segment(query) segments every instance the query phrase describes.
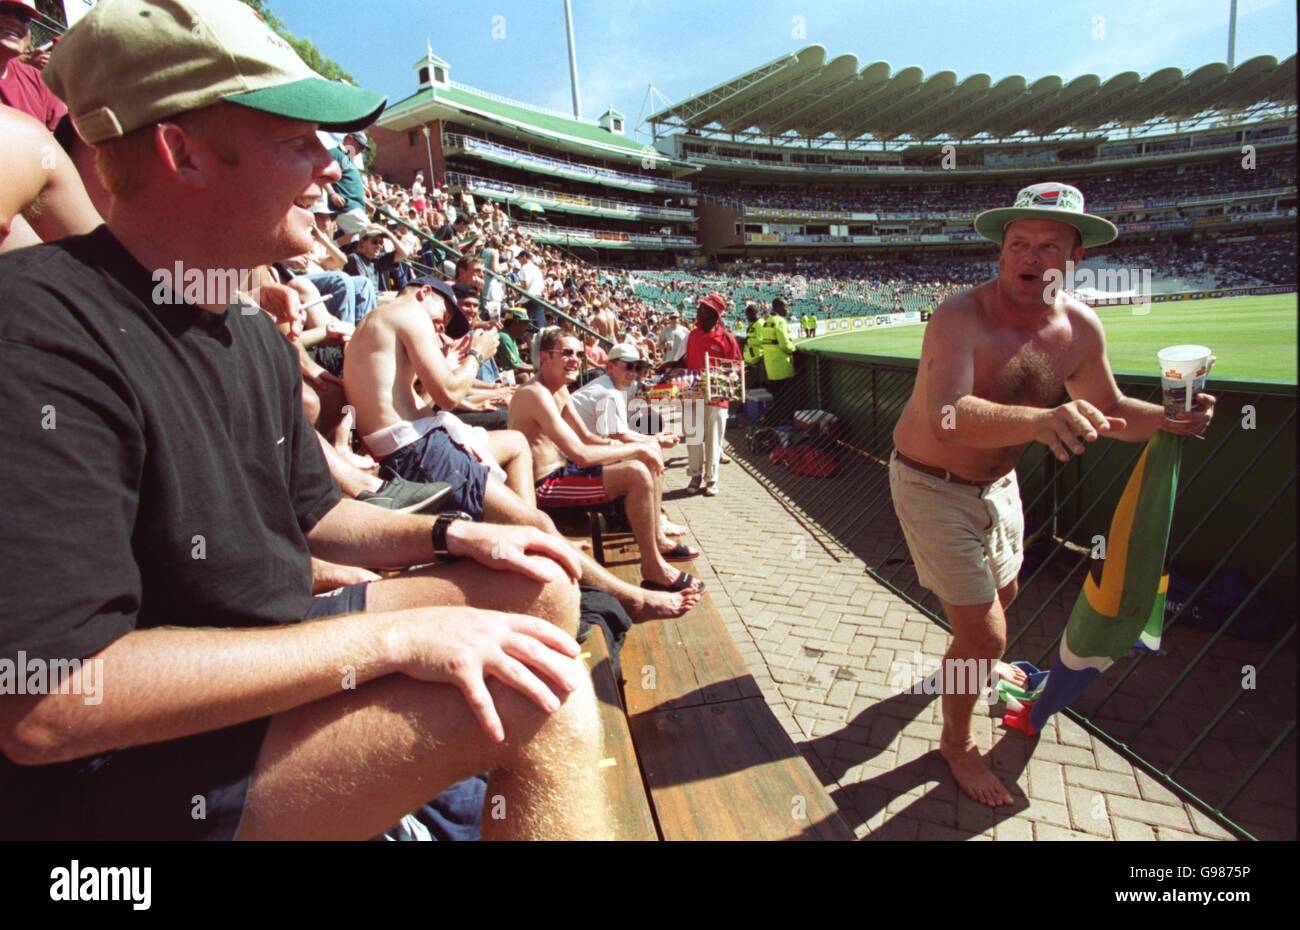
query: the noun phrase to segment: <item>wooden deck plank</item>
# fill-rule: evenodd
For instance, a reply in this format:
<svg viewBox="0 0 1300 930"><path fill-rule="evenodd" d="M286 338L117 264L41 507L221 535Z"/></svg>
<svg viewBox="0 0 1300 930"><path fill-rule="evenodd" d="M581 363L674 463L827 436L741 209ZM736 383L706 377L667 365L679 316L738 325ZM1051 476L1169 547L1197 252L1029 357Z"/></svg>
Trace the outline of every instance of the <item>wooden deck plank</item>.
<svg viewBox="0 0 1300 930"><path fill-rule="evenodd" d="M707 590L700 604L684 617L639 623L629 635L622 651L622 663L625 677L624 696L629 716L655 710L684 707L762 696ZM611 571L628 582L639 583L640 577L634 557L631 563L611 567ZM684 571L695 573L692 562L678 565Z"/></svg>
<svg viewBox="0 0 1300 930"><path fill-rule="evenodd" d="M664 840L778 840L797 839L850 840L854 838L828 795L761 697L643 714L631 719L632 734Z"/></svg>
<svg viewBox="0 0 1300 930"><path fill-rule="evenodd" d="M617 828L617 838L623 840L657 840L659 836L646 792L621 698L619 684L615 680L605 639L599 630L594 630L582 645L582 655L592 673L593 684L598 701L604 741L601 765L604 783Z"/></svg>

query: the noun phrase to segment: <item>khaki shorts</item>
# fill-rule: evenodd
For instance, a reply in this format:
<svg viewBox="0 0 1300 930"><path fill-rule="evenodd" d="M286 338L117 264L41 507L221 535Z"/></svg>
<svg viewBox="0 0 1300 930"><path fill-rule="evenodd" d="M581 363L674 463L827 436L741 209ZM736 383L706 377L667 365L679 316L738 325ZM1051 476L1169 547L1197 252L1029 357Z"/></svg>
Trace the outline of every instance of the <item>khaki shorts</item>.
<svg viewBox="0 0 1300 930"><path fill-rule="evenodd" d="M1023 516L1015 471L983 488L948 481L915 470L890 457L890 483L892 497L917 573L919 583L947 603L961 606L987 604L997 599L997 591L1016 579L1023 560Z"/></svg>

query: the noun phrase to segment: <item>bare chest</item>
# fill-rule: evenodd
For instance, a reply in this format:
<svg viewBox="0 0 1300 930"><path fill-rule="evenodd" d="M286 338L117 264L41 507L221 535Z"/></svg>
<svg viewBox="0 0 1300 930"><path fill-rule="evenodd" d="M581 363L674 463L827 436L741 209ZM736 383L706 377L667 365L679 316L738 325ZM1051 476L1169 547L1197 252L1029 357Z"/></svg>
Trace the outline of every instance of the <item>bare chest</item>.
<svg viewBox="0 0 1300 930"><path fill-rule="evenodd" d="M1027 342L992 344L976 354L974 394L997 403L1042 407L1053 406L1061 397L1067 375L1072 369L1069 346L1061 343L1035 339Z"/></svg>

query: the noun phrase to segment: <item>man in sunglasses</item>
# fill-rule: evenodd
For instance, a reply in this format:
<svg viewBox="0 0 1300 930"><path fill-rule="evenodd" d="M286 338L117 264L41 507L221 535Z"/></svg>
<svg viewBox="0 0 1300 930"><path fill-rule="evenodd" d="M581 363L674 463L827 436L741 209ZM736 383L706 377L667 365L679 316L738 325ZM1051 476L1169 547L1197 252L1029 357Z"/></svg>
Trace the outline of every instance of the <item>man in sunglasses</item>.
<svg viewBox="0 0 1300 930"><path fill-rule="evenodd" d="M30 25L36 14L35 0L0 0L0 104L25 112L41 121L52 132L67 111L65 106L44 83L39 69L20 60L30 33Z"/></svg>
<svg viewBox="0 0 1300 930"><path fill-rule="evenodd" d="M669 537L661 524L663 457L657 442L623 442L594 434L573 411L568 386L575 381L582 366L583 348L578 338L552 326L540 333L540 361L536 377L513 395L509 411L509 427L526 435L532 455L538 507L593 506L626 496L625 510L641 553L642 588L673 593L703 589L691 575L670 567L669 561L690 561L700 554ZM628 349L621 343L612 352Z"/></svg>
<svg viewBox="0 0 1300 930"><path fill-rule="evenodd" d="M575 416L594 434L624 442L653 442L663 449L671 448L680 441L676 433L665 431L650 435L630 428L627 403L628 395L638 381L650 369L650 363L640 358L637 348L626 343L618 343L608 352L604 375L593 380L571 395L571 407Z"/></svg>

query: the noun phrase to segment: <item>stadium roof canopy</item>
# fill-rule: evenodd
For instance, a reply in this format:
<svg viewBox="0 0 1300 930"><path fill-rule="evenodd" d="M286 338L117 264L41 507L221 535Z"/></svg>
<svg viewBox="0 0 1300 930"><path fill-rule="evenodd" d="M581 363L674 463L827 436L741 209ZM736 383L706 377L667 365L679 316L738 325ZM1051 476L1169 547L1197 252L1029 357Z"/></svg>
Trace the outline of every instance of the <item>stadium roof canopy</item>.
<svg viewBox="0 0 1300 930"><path fill-rule="evenodd" d="M754 131L774 137L792 134L805 139L831 135L847 140L867 136L880 140L984 137L999 138L1024 134L1042 136L1066 130L1085 131L1107 126L1134 126L1158 119L1188 119L1210 111L1238 111L1262 104L1296 104L1296 56L1280 62L1268 55L1254 57L1231 70L1223 63L1210 63L1186 74L1171 66L1144 77L1125 71L1104 80L1089 73L1067 81L1052 75L1031 81L1017 74L995 81L983 72L961 79L950 69L924 76L920 68L910 67L895 72L882 60L861 68L854 55L843 55L828 61L823 46L811 45L702 92L649 117L649 123L731 133Z"/></svg>

